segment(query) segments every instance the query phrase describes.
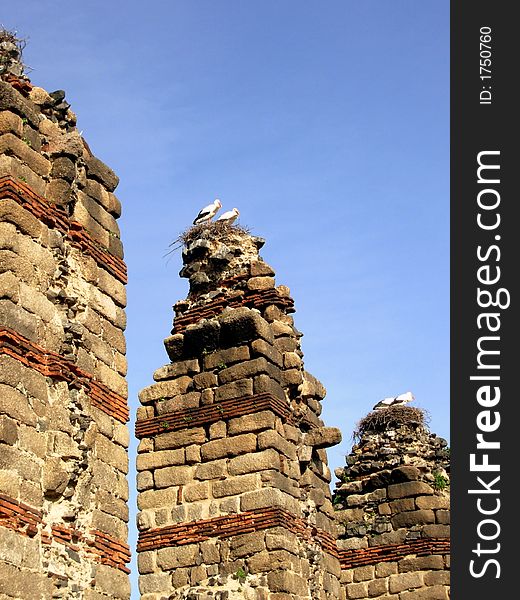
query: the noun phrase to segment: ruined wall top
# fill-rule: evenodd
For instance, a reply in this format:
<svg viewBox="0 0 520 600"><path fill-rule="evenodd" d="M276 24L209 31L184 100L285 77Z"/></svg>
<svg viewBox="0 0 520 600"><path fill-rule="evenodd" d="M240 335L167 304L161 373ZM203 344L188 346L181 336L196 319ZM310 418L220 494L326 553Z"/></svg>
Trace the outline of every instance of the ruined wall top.
<svg viewBox="0 0 520 600"><path fill-rule="evenodd" d="M22 61L22 53L25 46L25 41L17 37L16 32L11 32L0 28L0 77L5 78L11 76L20 77L24 76L25 67Z"/></svg>
<svg viewBox="0 0 520 600"><path fill-rule="evenodd" d="M204 318L212 318L227 308L237 308L243 306L262 310L269 305L275 305L285 314L294 312L294 303L286 286L282 285L276 286L273 269L258 255L265 242L263 238L252 236L244 227L216 222L209 222L189 228L177 241L183 245L182 255L183 267L180 272L180 276L188 279L190 287L187 298L176 303L173 333L178 333L188 326L197 323Z"/></svg>

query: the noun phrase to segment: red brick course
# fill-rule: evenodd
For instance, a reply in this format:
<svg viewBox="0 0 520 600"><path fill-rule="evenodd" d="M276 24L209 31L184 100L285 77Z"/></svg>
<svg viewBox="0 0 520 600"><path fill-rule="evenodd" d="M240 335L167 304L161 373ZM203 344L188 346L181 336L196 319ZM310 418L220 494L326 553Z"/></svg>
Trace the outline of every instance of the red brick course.
<svg viewBox="0 0 520 600"><path fill-rule="evenodd" d="M231 298L227 297L218 298L202 306L190 309L175 317L172 334L181 333L188 325L196 323L202 319L207 319L215 317L222 313L225 308L236 308L241 307L254 308L261 310L269 306L274 305L288 313L294 312L294 301L289 297L280 295L276 289L271 288L269 289L257 291L244 290L242 294Z"/></svg>
<svg viewBox="0 0 520 600"><path fill-rule="evenodd" d="M61 232L71 244L80 250L85 254L90 256L102 267L123 283L127 284L127 267L121 259L111 254L109 249L96 242L88 233L80 223L71 220L63 209L35 193L29 186L10 177L0 177L0 200L10 198L46 225Z"/></svg>
<svg viewBox="0 0 520 600"><path fill-rule="evenodd" d="M26 504L13 499L0 492L0 526L6 527L29 537L33 537L37 534L39 525L42 523L42 513Z"/></svg>
<svg viewBox="0 0 520 600"><path fill-rule="evenodd" d="M405 556L413 555L417 556L438 555L446 555L450 553L450 538L420 538L422 539L413 540L400 544L390 544L361 549L343 550L338 551L341 568L345 570L361 566L374 565L383 562L388 562L395 561Z"/></svg>
<svg viewBox="0 0 520 600"><path fill-rule="evenodd" d="M158 549L171 546L179 546L201 542L213 537L224 539L230 537L277 527L282 527L307 540L313 540L321 545L322 549L333 556L337 556L337 550L334 538L326 532L310 526L304 521L286 510L279 508L263 508L240 513L163 527L140 532L137 548L138 552Z"/></svg>
<svg viewBox="0 0 520 600"><path fill-rule="evenodd" d="M253 510L234 515L229 515L152 529L140 532L137 548L138 552L203 542L210 538L217 537L221 539L276 527L282 527L294 533L304 540L313 540L321 546L323 551L339 559L342 570L397 560L406 556L448 555L450 551L450 538L423 538L399 544L389 544L360 549L346 550L338 549L334 538L331 534L312 526L284 509L276 508L266 508Z"/></svg>
<svg viewBox="0 0 520 600"><path fill-rule="evenodd" d="M0 493L0 526L5 527L28 537L35 537L40 531L42 544L50 545L53 541L66 546L75 552L84 553L91 556L98 562L118 569L128 574L130 570L125 566L130 560L130 551L128 545L105 533L96 529L90 530L87 536L77 529L55 524L51 526L51 534L43 529L45 525L42 512Z"/></svg>
<svg viewBox="0 0 520 600"><path fill-rule="evenodd" d="M161 433L208 425L220 421L256 413L266 410L270 410L290 423L295 421L290 405L270 393L266 392L257 394L230 399L199 407L189 408L142 420L136 422L135 430L137 438L148 437ZM310 427L314 426L311 422L301 418L300 422L304 422Z"/></svg>
<svg viewBox="0 0 520 600"><path fill-rule="evenodd" d="M6 354L19 361L26 366L36 370L46 376L59 380L68 382L71 386L84 389L91 400L92 405L121 422L125 423L129 421L129 409L126 399L112 391L105 385L95 380L94 376L78 367L72 362L53 352L48 351L24 337L10 328L0 327L0 354Z"/></svg>

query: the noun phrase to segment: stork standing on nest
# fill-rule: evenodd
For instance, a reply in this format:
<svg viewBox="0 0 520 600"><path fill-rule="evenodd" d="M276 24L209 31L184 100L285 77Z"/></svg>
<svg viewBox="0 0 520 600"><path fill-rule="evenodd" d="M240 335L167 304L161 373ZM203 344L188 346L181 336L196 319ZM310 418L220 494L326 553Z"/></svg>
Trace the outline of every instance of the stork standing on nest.
<svg viewBox="0 0 520 600"><path fill-rule="evenodd" d="M194 226L205 222L209 222L215 215L222 206L220 199L215 199L212 203L205 207L201 209L197 216L193 222Z"/></svg>
<svg viewBox="0 0 520 600"><path fill-rule="evenodd" d="M394 397L389 397L385 398L376 404L373 408L373 410L379 410L394 406L398 406L406 404L414 400L415 399L412 392L407 392Z"/></svg>
<svg viewBox="0 0 520 600"><path fill-rule="evenodd" d="M237 208L233 208L232 210L224 212L222 215L221 214L217 220L216 218L216 222L223 223L227 225L231 225L238 217L240 213L238 209Z"/></svg>

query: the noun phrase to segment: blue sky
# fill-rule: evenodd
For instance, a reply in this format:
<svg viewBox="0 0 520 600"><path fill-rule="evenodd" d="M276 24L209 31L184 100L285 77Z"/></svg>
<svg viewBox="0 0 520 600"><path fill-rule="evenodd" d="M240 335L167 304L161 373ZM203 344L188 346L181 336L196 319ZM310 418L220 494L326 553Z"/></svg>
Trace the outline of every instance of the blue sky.
<svg viewBox="0 0 520 600"><path fill-rule="evenodd" d="M163 258L169 244L189 224L200 208L219 196L226 210L237 205L241 212L240 222L267 240L261 256L277 270L277 283L288 285L296 302L295 324L304 334L302 341L306 368L323 382L329 392L322 406L325 423L343 429L343 443L328 452L331 469L344 464L355 425L380 398L412 390L419 406L429 411L431 430L449 439L449 0L385 0L312 2L308 0L199 0L80 2L24 0L4 7L0 23L29 39L24 56L33 83L49 90L65 89L83 134L95 154L113 168L122 180L116 192L124 207L120 223L130 281L128 288L128 346L130 405L135 414L137 391L151 383L153 371L168 361L162 342L172 328L172 305L187 294L187 281L179 279L180 255Z"/></svg>

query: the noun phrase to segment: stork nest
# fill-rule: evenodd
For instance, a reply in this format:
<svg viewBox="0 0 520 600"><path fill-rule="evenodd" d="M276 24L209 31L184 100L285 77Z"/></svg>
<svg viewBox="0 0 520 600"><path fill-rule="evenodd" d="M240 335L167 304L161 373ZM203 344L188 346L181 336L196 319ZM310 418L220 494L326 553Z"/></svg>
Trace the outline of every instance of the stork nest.
<svg viewBox="0 0 520 600"><path fill-rule="evenodd" d="M231 239L232 234L250 235L250 230L248 227L236 224L228 224L224 222L212 221L196 225L192 225L182 232L179 235L175 240L170 243L170 250L166 253L168 255L182 247L188 245L197 239L202 238L215 238L224 243Z"/></svg>
<svg viewBox="0 0 520 600"><path fill-rule="evenodd" d="M354 439L359 440L365 433L381 433L389 429L393 429L405 426L416 428L417 427L424 427L429 420L429 416L425 410L420 408L407 406L393 406L379 410L375 410L371 412L358 422L357 426L353 434Z"/></svg>

